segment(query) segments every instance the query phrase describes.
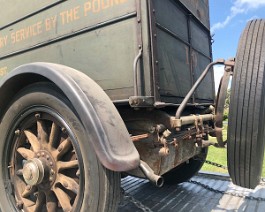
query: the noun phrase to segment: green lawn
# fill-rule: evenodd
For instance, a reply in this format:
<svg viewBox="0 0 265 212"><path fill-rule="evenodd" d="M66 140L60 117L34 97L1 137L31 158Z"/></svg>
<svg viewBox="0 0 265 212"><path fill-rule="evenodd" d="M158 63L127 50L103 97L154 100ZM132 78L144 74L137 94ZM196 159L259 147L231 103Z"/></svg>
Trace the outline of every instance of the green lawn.
<svg viewBox="0 0 265 212"><path fill-rule="evenodd" d="M218 148L211 146L209 149L208 153L207 160L215 162L221 164L225 166L227 166L227 149L225 148ZM221 168L216 167L208 164L204 164L204 165L201 170L206 171L214 172L227 173L227 171ZM265 177L265 156L263 162L263 167L262 176ZM216 139L211 137L210 140L215 142L216 140ZM224 129L224 133L226 136L226 128L228 127L225 127Z"/></svg>

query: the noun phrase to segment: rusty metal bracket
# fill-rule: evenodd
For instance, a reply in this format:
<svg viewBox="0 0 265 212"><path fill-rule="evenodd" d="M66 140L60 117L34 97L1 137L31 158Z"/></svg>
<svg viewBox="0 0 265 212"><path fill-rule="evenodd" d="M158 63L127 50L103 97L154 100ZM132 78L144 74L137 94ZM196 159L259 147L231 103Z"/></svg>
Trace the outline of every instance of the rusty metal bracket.
<svg viewBox="0 0 265 212"><path fill-rule="evenodd" d="M173 128L180 128L185 125L187 125L194 124L196 119L198 119L202 122L207 121L213 121L215 119L215 115L211 114L205 114L201 115L193 115L180 117L179 119L176 119L176 117L171 117L170 121L172 129Z"/></svg>
<svg viewBox="0 0 265 212"><path fill-rule="evenodd" d="M217 96L216 103L216 107L215 112L216 116L215 121L215 133L219 147L223 147L225 146L225 142L223 140L223 135L222 131L223 127L223 118L225 101L227 96L227 90L229 82L230 76L231 76L233 72L233 68L235 63L235 59L230 59L232 60L228 60L225 64L225 69L224 74L220 82Z"/></svg>
<svg viewBox="0 0 265 212"><path fill-rule="evenodd" d="M135 108L144 107L153 107L155 102L154 97L152 96L132 96L130 97L129 98L129 103L131 107L137 107Z"/></svg>

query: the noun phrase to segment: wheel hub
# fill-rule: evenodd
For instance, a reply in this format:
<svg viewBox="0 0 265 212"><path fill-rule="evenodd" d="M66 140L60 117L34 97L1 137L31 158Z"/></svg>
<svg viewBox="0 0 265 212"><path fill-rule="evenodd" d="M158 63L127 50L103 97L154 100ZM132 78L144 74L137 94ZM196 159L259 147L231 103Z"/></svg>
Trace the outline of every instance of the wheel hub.
<svg viewBox="0 0 265 212"><path fill-rule="evenodd" d="M32 185L37 185L43 182L44 177L45 173L45 163L44 163L40 160L36 158L29 160L24 164L23 169L23 177L26 183L29 185L34 186Z"/></svg>

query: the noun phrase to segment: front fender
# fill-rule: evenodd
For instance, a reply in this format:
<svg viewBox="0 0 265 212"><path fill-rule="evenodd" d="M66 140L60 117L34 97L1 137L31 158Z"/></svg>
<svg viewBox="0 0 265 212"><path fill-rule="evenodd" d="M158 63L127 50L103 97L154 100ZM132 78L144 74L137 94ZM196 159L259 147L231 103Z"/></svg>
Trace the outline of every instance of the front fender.
<svg viewBox="0 0 265 212"><path fill-rule="evenodd" d="M100 86L86 75L74 69L62 65L47 63L32 63L18 67L7 75L0 83L0 120L1 120L5 110L10 102L12 97L18 92L26 86L32 83L43 81L49 81L54 83L65 95L69 99L81 121L85 129L88 136L93 138L89 139L101 163L107 168L114 171L127 171L135 168L139 166L140 160L139 154L132 142L124 123L117 110L109 98Z"/></svg>

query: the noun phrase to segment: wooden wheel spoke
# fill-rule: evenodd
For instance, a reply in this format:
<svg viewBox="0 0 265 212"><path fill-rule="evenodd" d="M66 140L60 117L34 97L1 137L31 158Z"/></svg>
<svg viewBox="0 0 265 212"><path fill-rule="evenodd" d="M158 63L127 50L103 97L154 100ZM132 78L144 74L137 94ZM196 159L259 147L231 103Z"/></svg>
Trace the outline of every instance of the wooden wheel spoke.
<svg viewBox="0 0 265 212"><path fill-rule="evenodd" d="M44 122L40 120L37 120L37 126L38 136L38 140L42 143L40 144L44 145L48 143L48 137L46 127Z"/></svg>
<svg viewBox="0 0 265 212"><path fill-rule="evenodd" d="M49 146L50 148L55 147L56 143L58 142L58 138L60 131L60 127L56 124L53 122L51 129L50 135L49 138Z"/></svg>
<svg viewBox="0 0 265 212"><path fill-rule="evenodd" d="M58 211L58 202L56 197L54 193L53 192L49 192L46 196L46 207L48 212L54 212Z"/></svg>
<svg viewBox="0 0 265 212"><path fill-rule="evenodd" d="M31 200L25 198L23 199L24 207L26 207L28 211L34 211L35 207L35 205L36 203Z"/></svg>
<svg viewBox="0 0 265 212"><path fill-rule="evenodd" d="M53 189L56 196L60 204L64 211L71 211L72 207L70 202L70 198L68 194L66 193L61 189L57 187L56 187Z"/></svg>
<svg viewBox="0 0 265 212"><path fill-rule="evenodd" d="M42 207L44 206L45 202L45 195L42 193L38 193L38 196L36 202L33 202L29 200L25 199L26 201L23 203L28 203L24 205L27 207L27 211L32 212L42 211Z"/></svg>
<svg viewBox="0 0 265 212"><path fill-rule="evenodd" d="M17 152L24 158L28 160L31 159L33 159L35 155L34 152L26 148L22 147L21 147L17 149Z"/></svg>
<svg viewBox="0 0 265 212"><path fill-rule="evenodd" d="M25 130L24 133L26 136L28 140L31 145L32 149L34 152L38 152L40 149L40 144L37 137L30 131L29 130Z"/></svg>
<svg viewBox="0 0 265 212"><path fill-rule="evenodd" d="M22 194L22 197L25 198L29 196L34 193L37 189L35 186L30 187L32 188L28 188L26 187Z"/></svg>
<svg viewBox="0 0 265 212"><path fill-rule="evenodd" d="M74 160L72 161L67 162L63 162L61 161L57 162L57 168L59 171L62 170L74 168L78 168L78 160Z"/></svg>
<svg viewBox="0 0 265 212"><path fill-rule="evenodd" d="M58 182L64 187L69 190L70 190L76 194L78 193L79 188L79 184L73 179L62 174L58 174L58 177L57 182Z"/></svg>
<svg viewBox="0 0 265 212"><path fill-rule="evenodd" d="M68 153L68 151L71 147L72 145L69 137L63 141L58 147L56 156L57 160L61 158L67 151Z"/></svg>

